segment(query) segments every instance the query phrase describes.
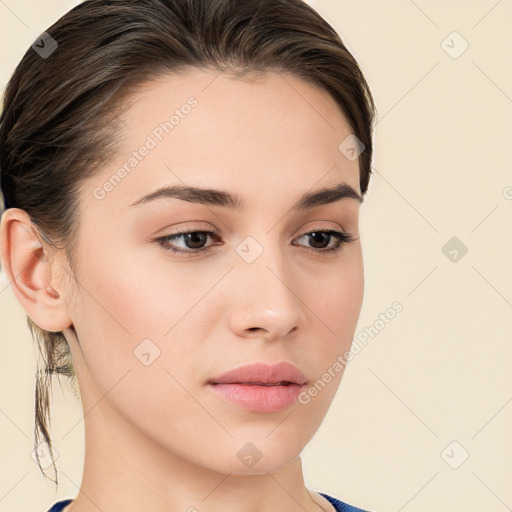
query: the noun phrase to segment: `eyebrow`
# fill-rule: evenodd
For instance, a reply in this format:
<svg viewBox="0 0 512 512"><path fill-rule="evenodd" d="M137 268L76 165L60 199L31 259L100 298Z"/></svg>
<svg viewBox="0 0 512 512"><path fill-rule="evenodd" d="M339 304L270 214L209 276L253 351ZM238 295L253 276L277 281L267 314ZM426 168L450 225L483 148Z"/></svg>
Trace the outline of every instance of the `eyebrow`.
<svg viewBox="0 0 512 512"><path fill-rule="evenodd" d="M163 198L175 198L189 202L216 206L227 207L239 210L243 210L245 206L245 202L241 199L239 195L230 193L225 191L181 185L167 185L147 194L130 204L130 206L137 206L155 200ZM363 198L349 185L345 183L340 183L332 187L322 189L304 194L291 208L296 211L301 211L315 207L335 202L344 199L354 199L360 203L363 203Z"/></svg>

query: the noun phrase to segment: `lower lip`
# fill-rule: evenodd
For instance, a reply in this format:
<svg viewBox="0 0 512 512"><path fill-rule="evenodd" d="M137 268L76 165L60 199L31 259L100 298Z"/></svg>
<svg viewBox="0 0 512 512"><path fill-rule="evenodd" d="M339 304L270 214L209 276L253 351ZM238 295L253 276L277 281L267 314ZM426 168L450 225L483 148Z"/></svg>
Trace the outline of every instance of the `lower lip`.
<svg viewBox="0 0 512 512"><path fill-rule="evenodd" d="M210 388L221 396L245 409L256 412L267 413L271 413L280 411L289 407L296 401L303 387L303 386L296 384L270 386L256 385L230 384L209 384Z"/></svg>

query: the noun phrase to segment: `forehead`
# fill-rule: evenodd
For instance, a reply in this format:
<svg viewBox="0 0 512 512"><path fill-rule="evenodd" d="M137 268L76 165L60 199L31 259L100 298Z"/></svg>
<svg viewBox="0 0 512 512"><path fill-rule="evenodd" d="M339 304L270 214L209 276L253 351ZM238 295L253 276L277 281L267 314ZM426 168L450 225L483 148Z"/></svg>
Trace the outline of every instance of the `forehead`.
<svg viewBox="0 0 512 512"><path fill-rule="evenodd" d="M112 163L88 185L87 200L94 201L90 191L97 186L107 190L102 206L123 210L145 193L166 184L183 184L214 188L229 189L242 197L263 194L269 199L284 200L283 192L295 197L318 185L345 182L360 193L358 161L349 161L337 147L352 132L348 122L331 96L319 88L289 74L269 72L259 76L236 78L223 73L194 69L180 75L170 74L146 83L128 100L122 117L123 133L118 151Z"/></svg>

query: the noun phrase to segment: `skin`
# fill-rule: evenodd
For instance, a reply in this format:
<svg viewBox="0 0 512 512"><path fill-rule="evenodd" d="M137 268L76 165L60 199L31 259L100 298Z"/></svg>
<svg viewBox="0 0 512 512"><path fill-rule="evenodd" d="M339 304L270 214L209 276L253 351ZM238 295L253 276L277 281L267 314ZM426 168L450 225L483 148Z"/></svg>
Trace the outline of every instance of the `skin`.
<svg viewBox="0 0 512 512"><path fill-rule="evenodd" d="M122 142L114 159L100 174L84 182L80 191L80 220L76 276L72 278L64 250L57 251L45 244L23 210L6 210L0 227L2 263L18 300L37 325L49 331L63 331L69 343L80 388L85 420L85 463L80 493L65 512L153 511L248 512L335 510L323 497L305 487L300 454L322 422L342 379L342 370L307 404L296 403L290 408L270 414L247 411L219 397L204 385L208 379L244 364L288 361L301 369L311 386L351 345L363 299L363 262L359 231L360 201L347 198L298 213L290 209L303 194L345 182L360 194L358 161L349 161L337 147L353 131L330 95L291 75L268 73L251 81L197 69L178 76L167 75L141 87L124 112ZM154 128L192 95L199 104L101 201L92 194L142 145ZM166 184L185 184L237 193L246 205L242 212L229 207L196 204L172 197L130 207L130 203ZM198 231L218 228L222 245L208 237L206 251L192 257L171 253L153 240L174 233L180 228ZM305 233L329 229L348 232L355 238L335 254L321 253ZM261 245L263 253L250 265L234 250L249 235ZM162 352L148 367L132 353L148 337ZM245 467L236 454L247 442L252 442L263 456L253 467ZM167 242L187 251L184 238Z"/></svg>

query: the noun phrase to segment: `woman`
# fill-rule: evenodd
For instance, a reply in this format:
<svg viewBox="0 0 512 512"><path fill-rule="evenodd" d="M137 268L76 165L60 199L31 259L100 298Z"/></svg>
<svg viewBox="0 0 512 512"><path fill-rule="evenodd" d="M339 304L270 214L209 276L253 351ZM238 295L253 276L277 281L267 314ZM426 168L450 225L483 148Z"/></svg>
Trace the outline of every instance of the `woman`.
<svg viewBox="0 0 512 512"><path fill-rule="evenodd" d="M6 88L0 128L1 183L5 204L0 230L1 261L44 357L36 385L36 446L50 446L48 397L52 374L66 374L79 384L85 423L85 464L78 496L54 504L51 512L133 511L360 511L330 495L305 488L300 453L319 427L335 395L345 368L339 358L351 345L363 298L363 260L358 230L359 210L371 176L373 105L370 90L358 66L333 29L315 11L299 0L90 0L78 5L47 30L24 56Z"/></svg>

